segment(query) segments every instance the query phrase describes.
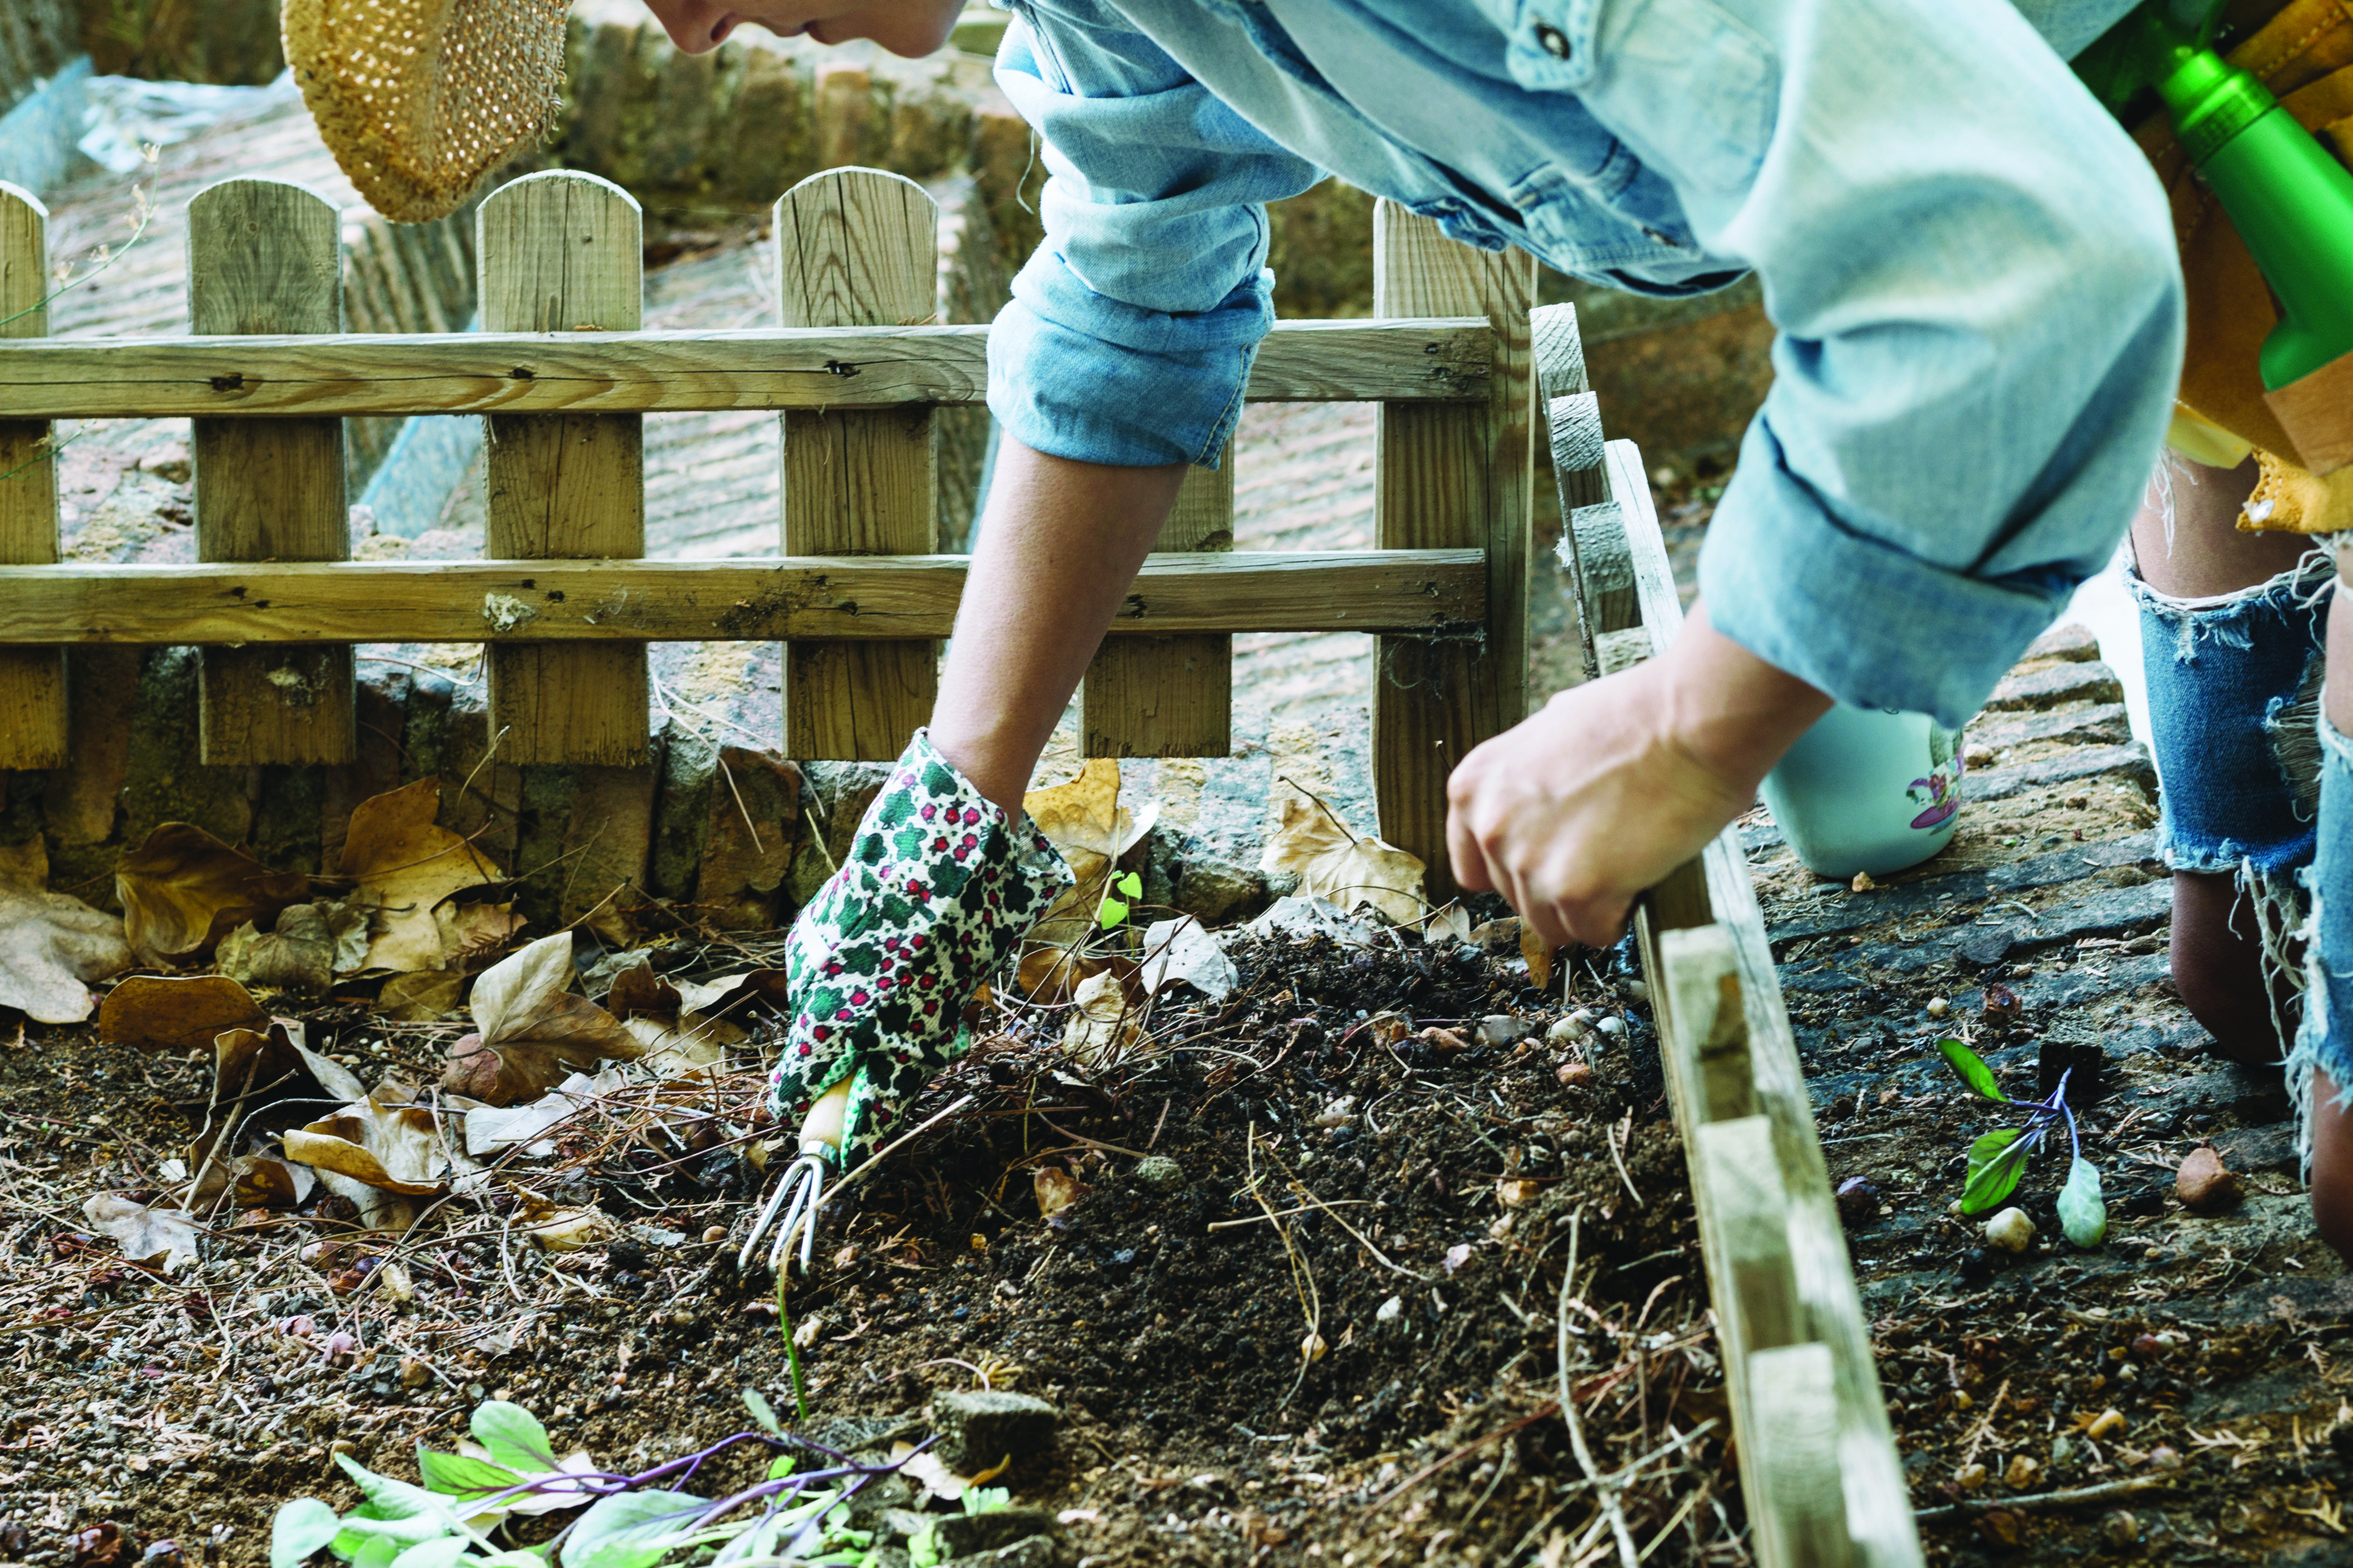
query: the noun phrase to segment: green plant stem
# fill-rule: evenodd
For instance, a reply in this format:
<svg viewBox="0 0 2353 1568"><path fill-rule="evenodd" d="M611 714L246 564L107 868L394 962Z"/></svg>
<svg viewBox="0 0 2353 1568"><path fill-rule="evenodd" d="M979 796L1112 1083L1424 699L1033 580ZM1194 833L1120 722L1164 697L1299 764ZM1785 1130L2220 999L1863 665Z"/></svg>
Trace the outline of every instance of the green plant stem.
<svg viewBox="0 0 2353 1568"><path fill-rule="evenodd" d="M810 1406L806 1389L804 1371L786 1300L786 1280L780 1270L776 1289L775 1300L795 1394L799 1421L805 1425L810 1418Z"/></svg>

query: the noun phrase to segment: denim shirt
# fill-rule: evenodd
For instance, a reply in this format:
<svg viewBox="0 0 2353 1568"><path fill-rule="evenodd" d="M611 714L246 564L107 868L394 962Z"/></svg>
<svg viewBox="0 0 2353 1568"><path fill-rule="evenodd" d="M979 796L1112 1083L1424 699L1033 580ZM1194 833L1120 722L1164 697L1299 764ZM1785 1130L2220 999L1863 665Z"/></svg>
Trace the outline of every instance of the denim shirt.
<svg viewBox="0 0 2353 1568"><path fill-rule="evenodd" d="M1232 433L1255 347L1271 322L1264 205L1335 174L1490 250L1516 244L1567 274L1662 296L1716 289L1755 269L1776 329L1775 381L1710 526L1699 572L1711 624L1761 658L1851 704L1927 712L1957 728L2082 579L2103 565L2139 499L2167 424L2182 353L2182 290L2165 197L2141 154L2062 63L2123 13L2122 0L999 0L1016 14L997 64L997 81L1041 136L1045 242L1019 274L990 342L990 406L1011 436L1045 453L1104 464L1212 463Z"/></svg>

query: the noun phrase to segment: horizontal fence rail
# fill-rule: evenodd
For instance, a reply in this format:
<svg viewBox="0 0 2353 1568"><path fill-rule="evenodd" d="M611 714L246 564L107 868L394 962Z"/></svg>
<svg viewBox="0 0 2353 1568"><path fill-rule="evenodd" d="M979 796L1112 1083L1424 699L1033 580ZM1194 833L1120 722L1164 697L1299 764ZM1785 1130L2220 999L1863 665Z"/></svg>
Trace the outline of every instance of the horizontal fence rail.
<svg viewBox="0 0 2353 1568"><path fill-rule="evenodd" d="M828 410L984 403L987 391L987 325L835 329L780 328L712 331L665 331L13 340L0 344L0 419L377 416L481 413L623 413L778 409ZM1244 395L1250 401L1457 402L1487 399L1494 333L1482 319L1278 323L1262 342Z"/></svg>
<svg viewBox="0 0 2353 1568"><path fill-rule="evenodd" d="M0 645L744 641L938 638L949 635L965 574L966 556L312 563L0 567ZM1475 633L1485 616L1485 561L1477 549L1170 554L1149 556L1115 619L1113 635L1261 632Z"/></svg>

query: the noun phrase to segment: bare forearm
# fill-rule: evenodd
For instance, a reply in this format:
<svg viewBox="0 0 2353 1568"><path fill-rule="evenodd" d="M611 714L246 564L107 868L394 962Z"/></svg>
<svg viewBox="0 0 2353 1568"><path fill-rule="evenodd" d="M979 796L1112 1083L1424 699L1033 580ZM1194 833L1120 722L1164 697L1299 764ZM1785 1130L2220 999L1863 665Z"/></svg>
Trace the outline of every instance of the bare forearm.
<svg viewBox="0 0 2353 1568"><path fill-rule="evenodd" d="M931 728L933 742L995 803L1017 811L1030 772L1175 501L1186 465L1124 468L1048 457L1008 437L1000 444L978 543L961 604Z"/></svg>

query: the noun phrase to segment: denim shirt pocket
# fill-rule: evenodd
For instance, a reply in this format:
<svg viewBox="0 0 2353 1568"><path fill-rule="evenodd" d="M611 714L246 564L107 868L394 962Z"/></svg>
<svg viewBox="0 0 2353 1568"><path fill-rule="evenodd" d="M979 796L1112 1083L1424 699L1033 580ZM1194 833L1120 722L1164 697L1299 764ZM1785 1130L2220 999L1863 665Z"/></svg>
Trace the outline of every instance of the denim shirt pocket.
<svg viewBox="0 0 2353 1568"><path fill-rule="evenodd" d="M1577 92L1600 118L1641 146L1673 179L1726 190L1743 188L1753 179L1772 138L1778 110L1779 61L1770 44L1756 30L1713 0L1516 0L1514 26L1506 45L1506 69L1525 89ZM1628 85L1624 93L1610 90L1618 81Z"/></svg>

